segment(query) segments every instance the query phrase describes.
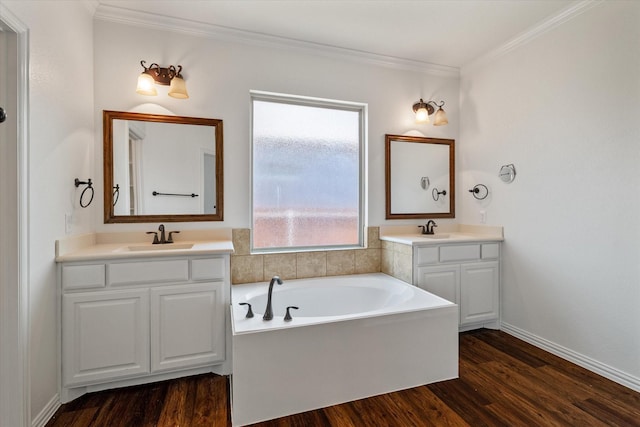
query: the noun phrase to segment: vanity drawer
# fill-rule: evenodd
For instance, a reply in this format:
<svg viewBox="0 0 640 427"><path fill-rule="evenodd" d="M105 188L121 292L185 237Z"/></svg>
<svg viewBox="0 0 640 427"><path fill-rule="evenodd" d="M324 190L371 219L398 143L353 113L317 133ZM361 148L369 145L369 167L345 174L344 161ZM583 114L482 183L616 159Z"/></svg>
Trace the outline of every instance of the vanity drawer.
<svg viewBox="0 0 640 427"><path fill-rule="evenodd" d="M481 255L482 259L495 259L499 258L499 244L495 243L488 243L486 244L482 244L481 247Z"/></svg>
<svg viewBox="0 0 640 427"><path fill-rule="evenodd" d="M93 288L100 288L105 286L105 264L96 264L94 265L62 265L62 285L64 290L84 289Z"/></svg>
<svg viewBox="0 0 640 427"><path fill-rule="evenodd" d="M193 281L202 280L221 280L225 278L225 263L222 257L217 258L203 259L195 259L191 260L191 277Z"/></svg>
<svg viewBox="0 0 640 427"><path fill-rule="evenodd" d="M189 261L186 259L172 260L152 261L121 263L113 263L108 265L108 285L115 285L150 284L160 283L175 282L179 281L183 282L188 281L189 271Z"/></svg>
<svg viewBox="0 0 640 427"><path fill-rule="evenodd" d="M480 244L475 244L472 245L444 246L440 247L440 262L461 261L475 260L480 259Z"/></svg>
<svg viewBox="0 0 640 427"><path fill-rule="evenodd" d="M417 247L416 252L417 264L419 265L430 264L434 264L438 262L438 247L434 246L429 246L425 247Z"/></svg>

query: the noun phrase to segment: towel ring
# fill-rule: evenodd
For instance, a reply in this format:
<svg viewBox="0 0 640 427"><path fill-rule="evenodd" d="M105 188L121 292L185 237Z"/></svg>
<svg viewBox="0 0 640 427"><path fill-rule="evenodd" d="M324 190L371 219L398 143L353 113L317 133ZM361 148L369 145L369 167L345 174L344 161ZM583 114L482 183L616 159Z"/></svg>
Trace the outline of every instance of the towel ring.
<svg viewBox="0 0 640 427"><path fill-rule="evenodd" d="M94 189L92 186L92 182L90 178L86 181L81 181L77 178L76 177L74 182L76 188L80 186L81 185L86 185L86 186L81 193L79 202L81 207L84 208L88 207L92 202L94 195ZM87 203L83 203L84 198L85 194L89 188L91 191L89 200Z"/></svg>
<svg viewBox="0 0 640 427"><path fill-rule="evenodd" d="M438 189L434 187L432 191L432 196L434 200L434 201L438 201L440 195L446 196L447 193L446 190L438 191Z"/></svg>
<svg viewBox="0 0 640 427"><path fill-rule="evenodd" d="M113 205L114 207L117 203L119 198L119 188L120 190L119 184L116 184L115 188L114 186L113 189L113 199L114 197Z"/></svg>
<svg viewBox="0 0 640 427"><path fill-rule="evenodd" d="M483 184L478 184L468 191L474 195L472 196L478 200L482 200L486 198L488 194L488 188Z"/></svg>

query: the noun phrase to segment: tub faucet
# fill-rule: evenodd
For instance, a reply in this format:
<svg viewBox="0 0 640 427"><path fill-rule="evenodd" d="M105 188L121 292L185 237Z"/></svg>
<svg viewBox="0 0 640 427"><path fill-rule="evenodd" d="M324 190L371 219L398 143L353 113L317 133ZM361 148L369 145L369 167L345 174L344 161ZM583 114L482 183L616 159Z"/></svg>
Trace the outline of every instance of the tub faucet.
<svg viewBox="0 0 640 427"><path fill-rule="evenodd" d="M272 295L274 283L278 282L276 283L281 286L283 282L279 276L273 276L269 284L267 304L264 315L263 316L263 320L267 321L273 319L272 300Z"/></svg>

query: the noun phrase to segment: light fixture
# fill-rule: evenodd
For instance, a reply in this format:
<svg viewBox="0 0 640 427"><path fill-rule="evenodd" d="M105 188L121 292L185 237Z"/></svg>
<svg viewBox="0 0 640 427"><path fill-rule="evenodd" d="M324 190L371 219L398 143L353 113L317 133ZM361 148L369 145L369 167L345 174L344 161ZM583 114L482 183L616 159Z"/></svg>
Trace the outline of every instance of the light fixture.
<svg viewBox="0 0 640 427"><path fill-rule="evenodd" d="M445 112L441 107L446 103L442 100L439 104L433 101L429 101L425 103L421 97L419 101L413 105L413 110L416 116L416 123L430 123L429 116L435 113L434 122L434 126L440 126L448 124L448 120ZM438 108L437 112L434 107Z"/></svg>
<svg viewBox="0 0 640 427"><path fill-rule="evenodd" d="M157 64L153 62L148 68L144 65L146 61L142 60L140 63L144 70L138 78L138 82L136 92L143 95L152 96L156 96L157 92L155 84L169 86L168 95L175 98L184 99L189 98L187 91L185 82L181 74L182 69L181 65L176 66L171 65L165 68L161 67Z"/></svg>

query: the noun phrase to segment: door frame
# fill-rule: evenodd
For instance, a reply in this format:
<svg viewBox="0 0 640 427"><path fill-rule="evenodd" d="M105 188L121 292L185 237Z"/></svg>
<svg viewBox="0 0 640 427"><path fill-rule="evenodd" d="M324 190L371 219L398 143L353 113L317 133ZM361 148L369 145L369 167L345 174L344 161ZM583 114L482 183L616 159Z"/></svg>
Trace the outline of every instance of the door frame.
<svg viewBox="0 0 640 427"><path fill-rule="evenodd" d="M0 229L13 229L18 231L11 238L0 240L3 249L16 255L17 262L15 267L2 272L0 279L0 292L6 305L10 310L0 310L0 338L2 343L0 355L0 373L2 377L0 384L0 419L5 425L20 426L31 426L30 394L29 311L29 254L28 250L29 228L28 223L29 213L28 192L29 188L28 159L29 150L28 117L28 28L4 5L0 3L0 23L5 33L10 34L16 50L15 65L16 86L15 105L9 106L14 112L15 120L5 124L16 126L16 138L3 142L15 144L16 168L10 171L17 184L7 190L5 203L9 202L15 207L11 214L1 218Z"/></svg>

